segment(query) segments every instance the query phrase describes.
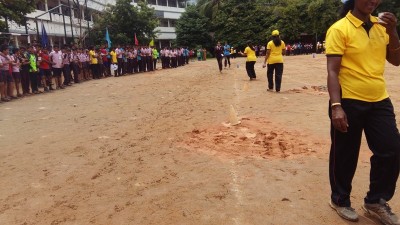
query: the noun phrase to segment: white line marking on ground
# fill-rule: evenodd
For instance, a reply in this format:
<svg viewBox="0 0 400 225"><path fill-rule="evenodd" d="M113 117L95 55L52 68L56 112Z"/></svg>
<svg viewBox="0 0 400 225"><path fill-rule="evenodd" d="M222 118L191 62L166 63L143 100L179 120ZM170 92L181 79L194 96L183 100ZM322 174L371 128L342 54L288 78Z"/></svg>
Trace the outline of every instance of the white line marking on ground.
<svg viewBox="0 0 400 225"><path fill-rule="evenodd" d="M231 167L230 172L232 180L231 184L231 193L232 191L236 199L236 203L235 208L239 211L242 205L243 201L243 196L242 192L238 183L238 177L237 173L235 160L232 160L231 163ZM241 214L240 213L236 213L237 216L233 218L234 224L238 225L242 224Z"/></svg>

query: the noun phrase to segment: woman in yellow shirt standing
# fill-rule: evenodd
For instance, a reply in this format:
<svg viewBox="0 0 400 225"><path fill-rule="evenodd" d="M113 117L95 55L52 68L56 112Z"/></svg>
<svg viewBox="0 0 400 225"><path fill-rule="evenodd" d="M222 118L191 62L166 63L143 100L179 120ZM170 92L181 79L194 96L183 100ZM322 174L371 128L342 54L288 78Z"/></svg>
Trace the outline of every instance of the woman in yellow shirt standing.
<svg viewBox="0 0 400 225"><path fill-rule="evenodd" d="M283 70L283 56L285 53L285 44L281 39L279 35L279 31L275 29L272 33L272 39L267 45L267 51L264 62L263 67L264 69L266 66L267 61L268 63L267 71L268 85L268 91L273 91L274 85L273 77L274 71L275 69L275 86L276 92L280 92Z"/></svg>
<svg viewBox="0 0 400 225"><path fill-rule="evenodd" d="M254 67L255 64L257 59L256 56L255 49L251 43L250 41L247 42L247 46L242 54L242 52L238 52L243 56L247 56L246 65L246 70L250 80L252 80L256 79L256 75Z"/></svg>
<svg viewBox="0 0 400 225"><path fill-rule="evenodd" d="M371 15L382 1L360 0L342 0L343 4L341 19L332 25L327 32L326 43L327 69L328 73L327 82L330 100L329 110L331 143L329 162L329 176L331 188L330 205L341 217L351 221L358 221L357 211L352 208L352 200L361 201L362 208L367 214L378 218L384 225L400 225L400 218L393 213L388 203L394 196L400 168L400 135L397 127L395 111L387 89L387 81L384 75L385 67L387 62L395 66L400 66L400 42L397 27L397 19L395 14L388 12L384 12L377 17ZM370 158L369 189L363 201L359 198L351 198L352 183L357 167L362 136L364 136L372 153ZM363 188L369 186L363 184Z"/></svg>
<svg viewBox="0 0 400 225"><path fill-rule="evenodd" d="M109 54L111 57L111 63L110 70L113 71L114 71L114 77L117 77L118 76L117 71L118 66L117 55L115 51L115 48L113 48Z"/></svg>

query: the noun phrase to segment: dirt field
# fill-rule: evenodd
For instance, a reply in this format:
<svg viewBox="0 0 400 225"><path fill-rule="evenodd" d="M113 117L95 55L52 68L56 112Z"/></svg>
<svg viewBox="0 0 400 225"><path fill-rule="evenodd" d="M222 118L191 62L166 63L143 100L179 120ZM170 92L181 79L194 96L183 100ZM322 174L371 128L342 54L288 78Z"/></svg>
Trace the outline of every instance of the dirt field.
<svg viewBox="0 0 400 225"><path fill-rule="evenodd" d="M355 224L342 220L328 205L330 191L328 175L329 134L328 97L326 90L326 56L319 55L315 58L308 56L286 57L282 89L280 94L266 91L266 71L261 67L263 58L256 63L257 80L249 82L245 71L244 58L234 59L232 67L219 74L216 61L192 62L187 66L176 69L86 82L67 89L25 98L0 105L0 225L54 225L58 224L143 225L295 225L340 225ZM380 224L364 216L360 207L368 187L370 153L364 141L358 168L353 184L352 203L361 216L358 225ZM400 111L399 69L389 65L386 72L389 90L398 116ZM237 126L229 126L232 105L242 123ZM400 194L390 201L394 211L400 213Z"/></svg>

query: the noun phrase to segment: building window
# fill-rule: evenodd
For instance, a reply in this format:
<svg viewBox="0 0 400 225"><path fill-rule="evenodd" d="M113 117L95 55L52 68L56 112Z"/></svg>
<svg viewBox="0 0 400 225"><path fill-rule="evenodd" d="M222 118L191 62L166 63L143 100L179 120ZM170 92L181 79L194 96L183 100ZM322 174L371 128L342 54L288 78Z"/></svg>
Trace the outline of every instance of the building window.
<svg viewBox="0 0 400 225"><path fill-rule="evenodd" d="M158 0L158 5L163 6L167 6L167 0Z"/></svg>
<svg viewBox="0 0 400 225"><path fill-rule="evenodd" d="M164 11L157 11L156 9L155 14L157 18L164 18Z"/></svg>
<svg viewBox="0 0 400 225"><path fill-rule="evenodd" d="M186 4L187 0L178 0L178 7L181 8L186 8Z"/></svg>
<svg viewBox="0 0 400 225"><path fill-rule="evenodd" d="M167 47L171 47L170 42L170 40L160 40L161 46L161 48Z"/></svg>
<svg viewBox="0 0 400 225"><path fill-rule="evenodd" d="M58 6L58 4L56 2L50 1L48 3L48 9L50 10ZM60 8L58 8L53 10L50 12L54 14L59 14L60 10Z"/></svg>
<svg viewBox="0 0 400 225"><path fill-rule="evenodd" d="M161 19L159 20L160 22L160 27L168 27L168 19Z"/></svg>
<svg viewBox="0 0 400 225"><path fill-rule="evenodd" d="M41 2L38 2L36 5L36 9L38 10L45 11L45 4Z"/></svg>
<svg viewBox="0 0 400 225"><path fill-rule="evenodd" d="M74 10L74 18L81 18L82 14L81 13L76 6L75 8L74 6L73 12Z"/></svg>
<svg viewBox="0 0 400 225"><path fill-rule="evenodd" d="M177 7L177 1L175 0L168 0L168 6L171 7Z"/></svg>
<svg viewBox="0 0 400 225"><path fill-rule="evenodd" d="M156 5L157 3L157 1L155 0L147 0L147 3L151 5Z"/></svg>
<svg viewBox="0 0 400 225"><path fill-rule="evenodd" d="M174 20L170 19L169 22L169 27L175 27L176 21L177 20Z"/></svg>
<svg viewBox="0 0 400 225"><path fill-rule="evenodd" d="M84 17L85 15L84 20L91 21L91 19L92 21L91 16L93 12L90 10L88 9L84 11Z"/></svg>

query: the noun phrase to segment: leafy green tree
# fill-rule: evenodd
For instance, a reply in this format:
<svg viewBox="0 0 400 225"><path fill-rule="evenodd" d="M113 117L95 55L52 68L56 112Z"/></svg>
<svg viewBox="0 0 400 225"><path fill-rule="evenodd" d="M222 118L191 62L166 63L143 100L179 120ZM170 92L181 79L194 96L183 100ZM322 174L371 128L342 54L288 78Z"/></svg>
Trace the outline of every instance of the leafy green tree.
<svg viewBox="0 0 400 225"><path fill-rule="evenodd" d="M132 5L132 0L117 0L115 6L110 6L100 15L96 16L95 24L92 30L95 44L105 43L105 31L108 27L111 41L115 44L133 44L135 33L141 45L144 43L148 44L151 39L156 38L156 33L155 29L158 25L159 21L155 14L155 10L149 7L145 1L140 1L137 6Z"/></svg>
<svg viewBox="0 0 400 225"><path fill-rule="evenodd" d="M35 4L40 0L0 0L0 17L7 20L12 21L20 25L25 25L25 18L26 14L33 12L35 9ZM0 31L6 31L7 29L6 25L5 20L0 20Z"/></svg>
<svg viewBox="0 0 400 225"><path fill-rule="evenodd" d="M283 39L288 43L301 40L305 37L314 41L316 36L319 40L323 39L327 30L333 23L339 19L339 13L342 3L338 0L199 0L197 6L199 12L210 19L209 33L215 33L213 42L220 41L226 41L235 46L244 46L246 41L250 40L255 44L264 44L270 39L270 35L273 30L278 29ZM377 10L378 12L387 11L395 13L400 21L400 1L396 0L384 0Z"/></svg>
<svg viewBox="0 0 400 225"><path fill-rule="evenodd" d="M220 9L224 1L225 0L198 0L197 5L197 7L200 11L200 13L212 20L214 19L217 13ZM226 3L226 0L225 1Z"/></svg>
<svg viewBox="0 0 400 225"><path fill-rule="evenodd" d="M195 48L199 45L206 47L210 47L211 39L209 27L210 23L209 19L203 15L200 14L198 9L194 6L188 6L185 12L181 15L180 19L176 23L176 31L177 37L176 41L177 45L183 46L187 46L191 48Z"/></svg>

